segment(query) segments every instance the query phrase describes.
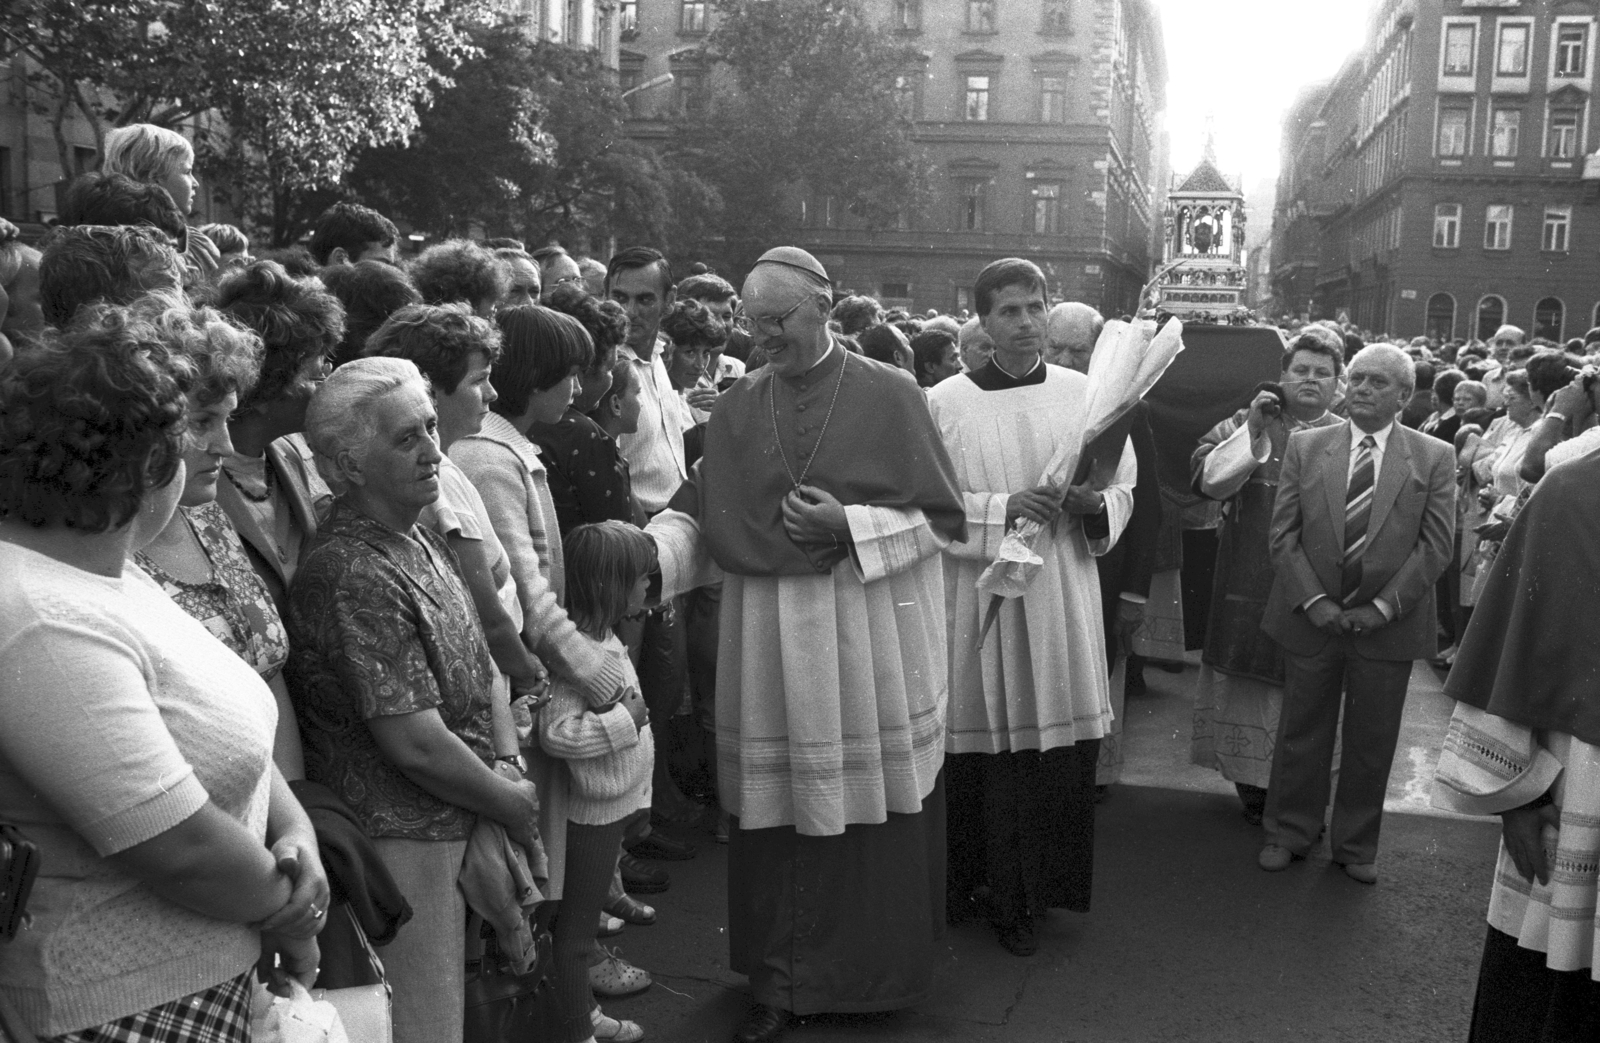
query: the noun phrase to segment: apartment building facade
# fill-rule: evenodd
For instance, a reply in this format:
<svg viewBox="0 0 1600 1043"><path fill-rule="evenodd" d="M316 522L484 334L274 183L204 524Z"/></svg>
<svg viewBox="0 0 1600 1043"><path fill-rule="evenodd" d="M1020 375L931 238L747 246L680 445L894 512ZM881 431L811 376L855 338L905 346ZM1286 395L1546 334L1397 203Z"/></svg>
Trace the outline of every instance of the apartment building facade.
<svg viewBox="0 0 1600 1043"><path fill-rule="evenodd" d="M1597 4L1592 0L1383 0L1374 10L1367 41L1329 85L1303 97L1286 119L1274 238L1274 293L1284 311L1316 317L1345 315L1366 329L1404 337L1486 338L1503 322L1555 341L1580 334L1600 321L1600 169L1590 157L1597 147L1594 105Z"/></svg>
<svg viewBox="0 0 1600 1043"><path fill-rule="evenodd" d="M794 199L794 240L821 258L838 286L919 310L972 309L972 281L986 262L1009 254L1031 258L1046 271L1052 297L1089 302L1111 316L1133 311L1150 270L1152 245L1159 235L1164 140L1159 130L1166 78L1161 28L1149 0L863 0L870 14L916 51L919 59L897 77L897 89L931 173L932 201L889 229L867 229L826 196ZM705 0L622 0L619 70L634 107L633 133L657 141L704 105L711 75L700 50L716 14Z"/></svg>

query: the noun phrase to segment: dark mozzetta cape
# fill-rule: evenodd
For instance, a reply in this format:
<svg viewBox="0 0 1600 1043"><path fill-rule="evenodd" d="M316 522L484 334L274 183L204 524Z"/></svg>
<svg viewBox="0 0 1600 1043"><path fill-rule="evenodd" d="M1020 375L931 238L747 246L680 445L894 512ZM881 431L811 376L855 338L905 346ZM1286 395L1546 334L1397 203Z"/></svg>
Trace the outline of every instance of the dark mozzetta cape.
<svg viewBox="0 0 1600 1043"><path fill-rule="evenodd" d="M794 486L788 471L799 477L811 463L804 482L830 493L844 504L922 510L934 530L952 541L965 538L964 512L951 461L929 413L924 393L906 372L850 353L835 341L826 359L798 377L778 377L769 365L743 378L719 398L707 427L705 450L697 472L671 505L695 514L710 554L724 571L746 576L804 575L830 571L847 552L830 546L799 546L790 539L782 519L782 502ZM831 420L823 427L837 386L839 390Z"/></svg>
<svg viewBox="0 0 1600 1043"><path fill-rule="evenodd" d="M1600 745L1600 455L1590 455L1552 469L1544 477L1514 523L1494 563L1446 684L1446 692L1456 699L1528 727L1565 732L1593 745Z"/></svg>

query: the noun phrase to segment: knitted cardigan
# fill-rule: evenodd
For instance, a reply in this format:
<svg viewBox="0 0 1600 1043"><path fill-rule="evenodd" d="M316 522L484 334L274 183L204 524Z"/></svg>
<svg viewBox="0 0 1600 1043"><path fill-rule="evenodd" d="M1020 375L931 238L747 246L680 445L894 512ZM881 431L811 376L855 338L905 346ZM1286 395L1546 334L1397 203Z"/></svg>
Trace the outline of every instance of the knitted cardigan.
<svg viewBox="0 0 1600 1043"><path fill-rule="evenodd" d="M552 700L541 710L539 722L540 746L545 754L565 763L565 820L582 825L603 825L616 822L651 804L651 781L654 762L653 739L649 724L637 729L629 712L619 704L602 710L592 709L579 688L560 679L552 685ZM624 646L613 634L601 644L606 654L627 676L626 684L637 687L637 678ZM595 783L586 794L579 772ZM598 796L596 789L615 796Z"/></svg>
<svg viewBox="0 0 1600 1043"><path fill-rule="evenodd" d="M504 417L490 412L479 434L458 440L450 447L449 456L467 475L481 495L493 527L508 556L524 616L524 635L556 673L580 685L590 706L613 703L625 681L621 667L593 641L578 631L563 609L564 577L559 532L542 462L535 446Z"/></svg>

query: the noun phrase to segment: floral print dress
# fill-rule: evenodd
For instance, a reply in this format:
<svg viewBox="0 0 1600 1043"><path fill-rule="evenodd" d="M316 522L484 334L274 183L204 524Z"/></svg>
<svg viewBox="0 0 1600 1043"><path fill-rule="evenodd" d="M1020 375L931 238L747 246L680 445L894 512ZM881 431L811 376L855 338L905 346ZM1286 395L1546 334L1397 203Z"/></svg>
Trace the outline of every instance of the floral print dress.
<svg viewBox="0 0 1600 1043"><path fill-rule="evenodd" d="M211 565L212 580L196 584L175 578L142 552L135 555L135 562L184 610L255 669L264 681L271 681L282 669L288 655L288 634L269 592L251 564L232 524L220 507L214 502L191 508L178 508L178 513L190 527Z"/></svg>

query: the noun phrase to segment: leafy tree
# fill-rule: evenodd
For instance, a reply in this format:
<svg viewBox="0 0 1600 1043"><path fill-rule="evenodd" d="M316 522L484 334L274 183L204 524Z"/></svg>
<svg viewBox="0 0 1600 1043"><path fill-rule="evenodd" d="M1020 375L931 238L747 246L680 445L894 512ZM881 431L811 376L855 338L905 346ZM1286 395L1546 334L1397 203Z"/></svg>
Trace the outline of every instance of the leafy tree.
<svg viewBox="0 0 1600 1043"><path fill-rule="evenodd" d="M891 227L903 211L918 204L926 192L919 153L895 95L893 79L918 57L869 20L858 0L714 0L721 17L704 50L716 73L705 117L679 121L680 161L717 187L724 203L720 225L722 262L738 269L792 233L795 195L804 192L832 196L870 227ZM711 252L719 245L708 242L701 249Z"/></svg>
<svg viewBox="0 0 1600 1043"><path fill-rule="evenodd" d="M508 22L475 35L480 54L454 71L455 86L439 93L408 143L368 151L349 179L352 189L372 204L437 234L460 234L479 223L491 234L514 234L531 243L595 241L615 235L631 241L664 242L677 215L701 212L715 203L707 189L691 176L665 166L652 148L625 136L626 111L610 73L593 54L536 40L521 22Z"/></svg>
<svg viewBox="0 0 1600 1043"><path fill-rule="evenodd" d="M486 19L489 0L120 0L9 0L0 6L0 34L35 62L40 84L51 94L58 124L75 108L92 122L99 140L106 127L144 121L170 126L202 115L199 155L202 172L234 185L234 206L278 244L293 238L296 195L337 184L359 150L405 139L417 124L417 105L428 100L434 88L449 86L448 70L472 52L463 25Z"/></svg>

